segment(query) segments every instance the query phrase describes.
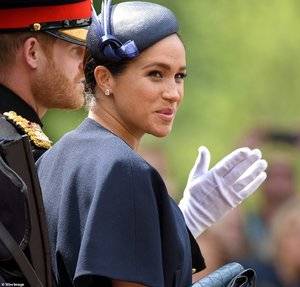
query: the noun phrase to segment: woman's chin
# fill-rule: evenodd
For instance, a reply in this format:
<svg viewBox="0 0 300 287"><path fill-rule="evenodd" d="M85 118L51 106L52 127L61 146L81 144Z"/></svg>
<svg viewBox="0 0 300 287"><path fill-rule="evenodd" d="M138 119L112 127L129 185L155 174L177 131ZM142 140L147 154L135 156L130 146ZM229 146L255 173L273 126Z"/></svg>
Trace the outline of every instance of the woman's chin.
<svg viewBox="0 0 300 287"><path fill-rule="evenodd" d="M161 129L156 129L156 130L151 132L150 134L151 134L156 137L163 138L161 137L165 137L169 135L172 129L172 126L168 127L165 127Z"/></svg>

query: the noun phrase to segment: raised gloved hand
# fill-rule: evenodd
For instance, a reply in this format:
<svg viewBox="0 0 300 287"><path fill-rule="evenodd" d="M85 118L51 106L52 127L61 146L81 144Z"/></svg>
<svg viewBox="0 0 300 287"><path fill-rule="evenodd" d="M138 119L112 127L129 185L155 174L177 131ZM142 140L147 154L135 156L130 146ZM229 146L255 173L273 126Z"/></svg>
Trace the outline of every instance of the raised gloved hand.
<svg viewBox="0 0 300 287"><path fill-rule="evenodd" d="M265 170L267 167L267 162L261 158L262 156L260 150L256 149L252 150L248 148L241 148L234 151L224 158L209 170L210 157L210 153L207 148L202 146L198 150L199 153L195 164L190 173L183 197L179 204L180 209L183 213L186 223L195 238L199 235L206 229L249 196L254 193L266 178Z"/></svg>

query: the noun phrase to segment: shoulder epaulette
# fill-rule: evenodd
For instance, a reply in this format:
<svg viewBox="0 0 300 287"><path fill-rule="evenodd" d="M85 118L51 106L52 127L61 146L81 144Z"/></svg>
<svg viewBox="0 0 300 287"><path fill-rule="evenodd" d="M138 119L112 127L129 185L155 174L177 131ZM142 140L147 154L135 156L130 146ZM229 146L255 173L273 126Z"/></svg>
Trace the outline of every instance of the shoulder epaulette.
<svg viewBox="0 0 300 287"><path fill-rule="evenodd" d="M7 120L14 124L16 126L24 132L29 138L32 143L36 146L41 148L48 149L51 147L52 143L50 140L43 132L40 125L36 123L30 121L17 114L15 111L4 112L3 114Z"/></svg>

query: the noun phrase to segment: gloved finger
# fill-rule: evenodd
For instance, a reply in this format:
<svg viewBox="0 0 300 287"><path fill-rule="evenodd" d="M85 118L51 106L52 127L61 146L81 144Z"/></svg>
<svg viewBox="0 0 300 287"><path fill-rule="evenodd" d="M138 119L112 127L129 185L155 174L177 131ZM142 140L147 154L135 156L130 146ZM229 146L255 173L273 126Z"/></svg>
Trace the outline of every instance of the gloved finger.
<svg viewBox="0 0 300 287"><path fill-rule="evenodd" d="M250 170L251 172L252 166L253 164L259 160L260 160L261 156L261 153L256 152L256 150L252 151L251 152L247 158L242 161L232 168L232 170L228 172L228 174L224 176L224 182L226 182L228 184L232 184L240 177L250 168L249 172Z"/></svg>
<svg viewBox="0 0 300 287"><path fill-rule="evenodd" d="M202 175L207 172L209 167L210 161L210 153L208 149L204 146L200 146L198 149L198 155L194 165L190 173L190 177L195 178L196 178Z"/></svg>
<svg viewBox="0 0 300 287"><path fill-rule="evenodd" d="M217 163L213 169L214 169L217 175L223 177L231 171L234 166L235 166L247 158L251 152L251 150L247 147L243 148L241 148L237 149L228 155L224 157L221 161Z"/></svg>
<svg viewBox="0 0 300 287"><path fill-rule="evenodd" d="M233 190L236 192L238 192L242 190L259 176L260 174L266 170L267 166L267 162L264 160L258 160L239 178L238 179L233 185Z"/></svg>
<svg viewBox="0 0 300 287"><path fill-rule="evenodd" d="M258 177L242 190L239 192L240 196L240 197L244 199L248 197L256 191L259 187L265 180L267 176L268 175L264 172L262 172Z"/></svg>

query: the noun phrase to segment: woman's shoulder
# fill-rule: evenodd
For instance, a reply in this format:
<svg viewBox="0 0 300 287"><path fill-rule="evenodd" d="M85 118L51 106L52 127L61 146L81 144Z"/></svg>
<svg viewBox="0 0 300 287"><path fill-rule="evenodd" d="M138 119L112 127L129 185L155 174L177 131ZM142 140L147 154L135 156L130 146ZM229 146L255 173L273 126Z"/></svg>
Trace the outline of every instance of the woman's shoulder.
<svg viewBox="0 0 300 287"><path fill-rule="evenodd" d="M79 174L89 172L93 175L103 175L107 176L114 173L137 177L146 175L151 178L157 174L154 168L147 162L135 151L121 139L91 119L85 119L79 127L63 136L56 144L41 157L37 164L40 170L43 166L47 172L51 169L57 170L78 170Z"/></svg>
<svg viewBox="0 0 300 287"><path fill-rule="evenodd" d="M45 153L43 157L44 158L58 157L59 154L61 159L65 157L72 158L82 156L85 158L91 156L95 158L101 157L118 155L123 152L127 150L126 144L122 142L123 141L90 118L86 118L77 128L69 132L64 135L54 144L52 148Z"/></svg>
<svg viewBox="0 0 300 287"><path fill-rule="evenodd" d="M125 144L120 144L118 149L114 149L111 155L108 156L112 158L112 160L114 165L119 168L126 167L126 168L131 170L132 173L136 174L137 172L142 173L146 173L151 174L154 170L154 168L147 162L135 151Z"/></svg>

